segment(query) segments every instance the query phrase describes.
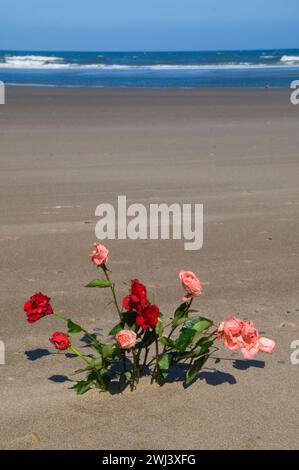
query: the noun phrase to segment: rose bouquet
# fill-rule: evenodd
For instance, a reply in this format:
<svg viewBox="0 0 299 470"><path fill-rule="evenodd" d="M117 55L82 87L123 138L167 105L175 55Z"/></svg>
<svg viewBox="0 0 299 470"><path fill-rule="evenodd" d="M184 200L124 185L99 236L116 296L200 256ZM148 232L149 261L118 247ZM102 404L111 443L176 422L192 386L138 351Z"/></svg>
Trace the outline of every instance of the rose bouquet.
<svg viewBox="0 0 299 470"><path fill-rule="evenodd" d="M66 327L64 331L55 331L49 339L55 348L62 351L70 350L83 361L84 367L74 372L84 377L76 383L74 388L77 394L82 394L93 388L97 388L101 391L107 391L111 382L117 382L120 390L130 385L132 392L143 375L151 375L151 384L154 380L161 385L166 381L171 368L180 363L187 364L185 379L187 386L194 380L210 356L218 349L215 345L216 340L222 340L227 348L232 351L240 350L246 359L251 358L260 351L272 354L275 348L275 341L260 337L252 322L245 322L233 316L218 326L211 320L201 316L190 316L195 311L191 309L192 301L202 293L202 284L192 271L180 271L179 276L185 294L181 303L175 311L171 319L167 322L159 307L149 301L146 286L136 279L132 280L129 293L122 300L122 305L118 301L114 283L111 279L111 272L107 266L109 252L101 243L94 243L94 249L90 256L91 260L102 272L103 276L90 281L86 287L91 288L109 288L118 314L118 322L109 333L110 340L103 342L98 339L96 335L70 319L53 310L49 297L41 293L34 294L25 304L24 309L29 323L33 323L48 315L53 315L65 323ZM72 336L78 334L83 335L91 351L88 355L84 354L74 346Z"/></svg>

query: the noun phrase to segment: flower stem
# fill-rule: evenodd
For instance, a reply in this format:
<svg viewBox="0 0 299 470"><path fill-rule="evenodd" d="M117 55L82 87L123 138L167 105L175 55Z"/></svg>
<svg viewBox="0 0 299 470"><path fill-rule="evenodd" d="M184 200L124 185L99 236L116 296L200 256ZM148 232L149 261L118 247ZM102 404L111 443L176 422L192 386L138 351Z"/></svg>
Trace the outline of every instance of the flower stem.
<svg viewBox="0 0 299 470"><path fill-rule="evenodd" d="M126 372L126 354L124 350L123 353L123 371Z"/></svg>
<svg viewBox="0 0 299 470"><path fill-rule="evenodd" d="M155 378L156 373L158 369L159 352L159 345L157 337L155 340L155 350L156 354L155 359L156 362L155 366L151 380L151 382L152 384ZM164 348L163 353L165 349L166 348Z"/></svg>
<svg viewBox="0 0 299 470"><path fill-rule="evenodd" d="M79 325L82 331L93 343L100 344L97 339L92 336L89 332L80 325ZM58 312L53 312L53 316L54 315L58 318L66 322L68 322L70 319L63 316Z"/></svg>
<svg viewBox="0 0 299 470"><path fill-rule="evenodd" d="M137 367L138 357L133 348L132 352L133 358L133 379L131 385L131 391L135 390L134 389L135 383L135 380L137 384L138 382Z"/></svg>
<svg viewBox="0 0 299 470"><path fill-rule="evenodd" d="M103 265L101 265L101 267L107 280L111 283L111 286L110 286L114 302L115 306L119 316L120 320L122 320L122 316L120 306L119 308L118 302L116 296L115 290L115 286L113 282L111 282L107 268L105 264Z"/></svg>
<svg viewBox="0 0 299 470"><path fill-rule="evenodd" d="M88 364L95 372L97 376L99 384L100 384L104 391L105 390L106 392L107 388L107 387L104 381L99 372L94 366L91 361L90 361L84 356L83 356L71 343L70 348L74 353Z"/></svg>
<svg viewBox="0 0 299 470"><path fill-rule="evenodd" d="M62 320L66 322L69 320L69 319L63 316L58 312L53 312L53 315Z"/></svg>
<svg viewBox="0 0 299 470"><path fill-rule="evenodd" d="M84 356L72 345L70 345L70 349L79 357L86 362L89 366L93 367L93 364Z"/></svg>
<svg viewBox="0 0 299 470"><path fill-rule="evenodd" d="M148 357L149 349L149 347L146 347L145 354L143 362L141 369L141 375L142 375L146 366L146 362Z"/></svg>

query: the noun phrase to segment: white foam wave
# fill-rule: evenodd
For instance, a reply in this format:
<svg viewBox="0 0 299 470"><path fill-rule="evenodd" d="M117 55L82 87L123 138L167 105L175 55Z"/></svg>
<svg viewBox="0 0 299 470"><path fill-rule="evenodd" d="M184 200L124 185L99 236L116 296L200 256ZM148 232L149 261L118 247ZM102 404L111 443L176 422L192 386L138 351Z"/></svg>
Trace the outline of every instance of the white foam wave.
<svg viewBox="0 0 299 470"><path fill-rule="evenodd" d="M50 61L54 62L58 61L60 61L64 60L60 57L50 56L30 55L27 55L23 56L6 56L4 57L8 60L12 60L35 61L43 61L41 62Z"/></svg>
<svg viewBox="0 0 299 470"><path fill-rule="evenodd" d="M27 68L31 69L36 68L59 68L64 67L69 65L67 64L63 64L63 59L60 57L52 56L30 55L18 56L20 55L6 55L4 58L4 62L0 62L0 68Z"/></svg>
<svg viewBox="0 0 299 470"><path fill-rule="evenodd" d="M230 70L237 69L256 69L274 67L282 67L282 64L266 64L234 63L229 64L209 64L203 65L170 65L166 64L146 65L121 65L115 64L113 65L97 64L89 66L99 69L106 70L213 70L226 69Z"/></svg>
<svg viewBox="0 0 299 470"><path fill-rule="evenodd" d="M274 64L264 63L254 64L246 62L240 63L236 63L195 65L181 64L182 65L172 64L135 65L113 64L109 65L101 63L91 64L65 63L61 57L49 56L27 55L29 56L7 56L4 57L4 61L0 63L0 68L13 69L91 69L107 71L112 70L151 70L155 71L180 70L218 70L259 69L267 67L280 67L292 65L299 66L299 56L284 56L280 59L280 63ZM267 59L267 56L262 57Z"/></svg>
<svg viewBox="0 0 299 470"><path fill-rule="evenodd" d="M293 56L283 55L280 60L283 63L294 63L299 62L299 56Z"/></svg>

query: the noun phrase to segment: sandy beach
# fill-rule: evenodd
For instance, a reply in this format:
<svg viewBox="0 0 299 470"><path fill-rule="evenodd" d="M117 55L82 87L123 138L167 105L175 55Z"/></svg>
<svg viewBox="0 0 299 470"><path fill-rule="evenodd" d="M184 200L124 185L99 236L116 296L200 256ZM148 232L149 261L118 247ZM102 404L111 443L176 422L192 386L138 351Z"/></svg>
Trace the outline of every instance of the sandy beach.
<svg viewBox="0 0 299 470"><path fill-rule="evenodd" d="M290 449L299 447L298 414L299 366L290 363L291 341L299 339L298 246L299 218L298 147L299 106L291 106L289 89L166 89L67 89L17 87L7 88L6 104L0 107L0 246L1 250L0 295L1 320L0 337L6 348L6 365L0 365L0 449ZM191 269L203 281L204 293L194 305L202 314L219 322L233 314L254 321L260 330L278 342L274 356L259 354L253 361L244 361L240 354L221 349L218 362L210 360L193 385L185 389L179 373L161 388L144 379L135 393L102 394L92 391L81 397L74 396L71 372L80 365L77 358L65 360L64 354L57 354L47 339L53 331L63 328L57 319L48 317L31 326L26 321L22 303L35 292L41 291L49 295L55 308L100 334L108 332L116 319L107 290L87 289L83 286L96 275L88 256L95 234L95 207L102 202L116 204L118 195L126 195L128 202L204 203L204 244L200 251L185 251L182 240L110 240L105 243L110 250L110 266L117 282L119 298L126 294L123 282L136 277L147 284L164 314L170 316L183 295L177 274L180 269Z"/></svg>

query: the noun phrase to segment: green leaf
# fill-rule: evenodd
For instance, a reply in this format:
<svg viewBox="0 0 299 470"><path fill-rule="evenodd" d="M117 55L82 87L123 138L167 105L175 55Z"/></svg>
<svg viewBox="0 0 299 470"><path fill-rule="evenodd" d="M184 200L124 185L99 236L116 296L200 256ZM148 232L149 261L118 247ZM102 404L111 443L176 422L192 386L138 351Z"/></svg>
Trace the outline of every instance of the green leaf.
<svg viewBox="0 0 299 470"><path fill-rule="evenodd" d="M104 359L110 358L109 359L113 358L117 348L116 344L103 344L102 347L102 355Z"/></svg>
<svg viewBox="0 0 299 470"><path fill-rule="evenodd" d="M95 287L104 288L111 287L112 285L112 283L106 279L95 279L91 281L84 287Z"/></svg>
<svg viewBox="0 0 299 470"><path fill-rule="evenodd" d="M181 352L185 351L187 347L191 344L195 334L196 334L196 330L191 328L186 328L182 329L180 334L175 343L175 344L177 351Z"/></svg>
<svg viewBox="0 0 299 470"><path fill-rule="evenodd" d="M208 340L206 339L208 338L201 338L206 340L204 343L196 347L192 353L191 352L189 357L195 357L203 355L204 353L208 353L209 351L209 349L213 343L213 341L212 340Z"/></svg>
<svg viewBox="0 0 299 470"><path fill-rule="evenodd" d="M102 356L100 356L90 361L95 368L97 369L101 369L103 364L103 360Z"/></svg>
<svg viewBox="0 0 299 470"><path fill-rule="evenodd" d="M200 371L207 360L209 356L207 355L205 355L196 360L190 367L187 371L185 381L186 379L186 384L189 385L194 379Z"/></svg>
<svg viewBox="0 0 299 470"><path fill-rule="evenodd" d="M159 372L165 381L166 377L167 378L172 361L172 355L168 353L164 353L158 360Z"/></svg>
<svg viewBox="0 0 299 470"><path fill-rule="evenodd" d="M109 333L109 336L114 336L125 327L125 323L124 322L120 322L122 323L118 323L116 326L115 325Z"/></svg>
<svg viewBox="0 0 299 470"><path fill-rule="evenodd" d="M169 338L163 336L159 338L159 342L166 346L173 347L175 346L175 341Z"/></svg>
<svg viewBox="0 0 299 470"><path fill-rule="evenodd" d="M197 332L201 332L209 328L213 325L213 322L210 320L206 318L199 316L195 316L197 317L193 317L187 320L184 326L184 327L189 328L191 328L197 331Z"/></svg>
<svg viewBox="0 0 299 470"><path fill-rule="evenodd" d="M78 382L74 387L74 389L78 395L81 395L85 393L92 388L92 383L91 381L87 379L88 380L83 380Z"/></svg>
<svg viewBox="0 0 299 470"><path fill-rule="evenodd" d="M86 380L92 383L93 382L96 380L97 380L97 372L93 369L92 369L87 376Z"/></svg>
<svg viewBox="0 0 299 470"><path fill-rule="evenodd" d="M68 328L68 332L71 333L78 333L82 331L82 329L79 325L75 323L70 319L69 318L67 324Z"/></svg>
<svg viewBox="0 0 299 470"><path fill-rule="evenodd" d="M213 340L209 339L208 337L204 336L199 340L198 344L202 349L203 352L208 349L209 349L212 344L213 344Z"/></svg>
<svg viewBox="0 0 299 470"><path fill-rule="evenodd" d="M157 335L155 329L147 329L145 332L143 337L141 341L136 344L136 347L141 348L150 346L155 340L157 337Z"/></svg>
<svg viewBox="0 0 299 470"><path fill-rule="evenodd" d="M109 375L109 373L107 368L103 368L99 371L102 378L106 386L108 386L111 381L111 379Z"/></svg>
<svg viewBox="0 0 299 470"><path fill-rule="evenodd" d="M123 391L130 382L132 375L131 371L126 371L120 375L119 382L119 386L121 391Z"/></svg>
<svg viewBox="0 0 299 470"><path fill-rule="evenodd" d="M172 326L173 328L178 326L186 321L188 317L189 307L189 303L186 302L182 304L175 310L174 317L172 321Z"/></svg>
<svg viewBox="0 0 299 470"><path fill-rule="evenodd" d="M156 334L160 337L162 336L163 332L163 314L160 313L158 317L158 321L155 327Z"/></svg>

